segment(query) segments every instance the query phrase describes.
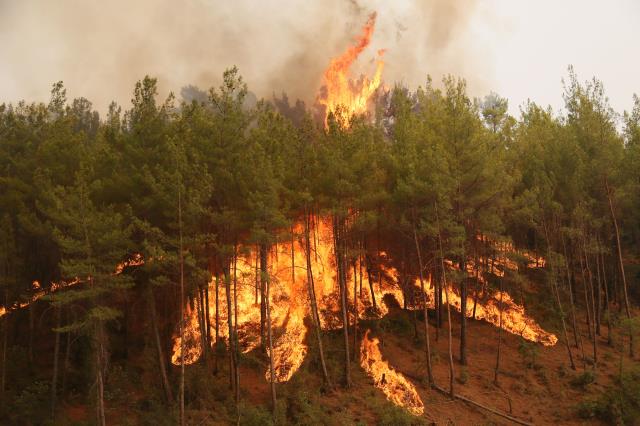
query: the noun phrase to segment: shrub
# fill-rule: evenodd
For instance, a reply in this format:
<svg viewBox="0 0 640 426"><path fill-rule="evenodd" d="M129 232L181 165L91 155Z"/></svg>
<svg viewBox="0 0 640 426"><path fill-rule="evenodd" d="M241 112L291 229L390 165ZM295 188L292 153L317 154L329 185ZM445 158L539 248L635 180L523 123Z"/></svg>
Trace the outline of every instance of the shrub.
<svg viewBox="0 0 640 426"><path fill-rule="evenodd" d="M50 384L42 381L37 381L24 388L20 393L13 401L13 409L10 414L14 421L20 424L26 419L32 424L42 424L50 418Z"/></svg>
<svg viewBox="0 0 640 426"><path fill-rule="evenodd" d="M537 358L539 351L537 343L531 342L521 339L518 349L520 355L527 368L535 368L537 364Z"/></svg>
<svg viewBox="0 0 640 426"><path fill-rule="evenodd" d="M597 418L605 422L612 424L635 425L640 417L640 368L625 374L617 381L616 385L608 387L601 395L594 399L587 400L580 403L577 408L578 414L583 418Z"/></svg>
<svg viewBox="0 0 640 426"><path fill-rule="evenodd" d="M595 380L595 376L592 370L588 370L578 375L573 377L570 381L571 385L578 388L585 389L587 385L592 384Z"/></svg>
<svg viewBox="0 0 640 426"><path fill-rule="evenodd" d="M464 367L462 367L460 371L459 378L458 376L457 380L460 384L464 384L468 381L469 375L467 369Z"/></svg>
<svg viewBox="0 0 640 426"><path fill-rule="evenodd" d="M271 413L266 407L260 406L256 406L247 404L243 404L239 411L241 412L240 419L240 425L247 426L265 426L274 425L273 417Z"/></svg>

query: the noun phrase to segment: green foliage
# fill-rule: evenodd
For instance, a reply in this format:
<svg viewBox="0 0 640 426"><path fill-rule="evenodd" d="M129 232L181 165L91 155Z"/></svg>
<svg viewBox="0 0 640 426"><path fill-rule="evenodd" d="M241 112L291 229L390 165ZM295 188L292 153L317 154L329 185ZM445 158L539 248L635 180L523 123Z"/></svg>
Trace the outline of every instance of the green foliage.
<svg viewBox="0 0 640 426"><path fill-rule="evenodd" d="M462 367L459 372L459 374L457 380L460 384L466 384L469 378L469 374L468 371L466 367Z"/></svg>
<svg viewBox="0 0 640 426"><path fill-rule="evenodd" d="M581 417L586 419L595 417L604 422L615 424L632 425L636 424L637 420L640 416L640 372L636 369L622 375L621 380L604 390L602 394L595 398L583 401L577 406L578 413Z"/></svg>
<svg viewBox="0 0 640 426"><path fill-rule="evenodd" d="M523 362L527 368L535 368L537 365L537 359L539 352L539 348L538 344L534 342L530 342L524 339L521 339L518 348L518 352L520 355Z"/></svg>
<svg viewBox="0 0 640 426"><path fill-rule="evenodd" d="M595 376L594 372L590 370L587 370L575 376L570 380L570 384L575 387L577 387L584 390L587 386L595 381Z"/></svg>
<svg viewBox="0 0 640 426"><path fill-rule="evenodd" d="M272 412L268 408L261 406L257 406L249 404L244 404L240 409L240 425L245 426L269 426L275 424L273 418Z"/></svg>
<svg viewBox="0 0 640 426"><path fill-rule="evenodd" d="M379 262L401 271L401 283L413 282L420 272L430 274L441 255L456 264L496 255L495 242L507 241L547 259L545 289L527 300L527 313L535 312L542 325L560 328L561 313L552 289L556 288L562 302L568 297L564 273L578 275L580 254L605 257L609 282L612 278L612 217L619 217L623 250L638 250L640 239L640 98L635 97L633 110L624 114L620 130L600 80L580 82L572 68L564 87L565 109L560 113L527 102L517 120L509 115L507 100L493 93L480 100L471 99L464 80L447 76L438 89L430 79L416 91L398 86L378 98L374 120L359 116L345 123L330 117L327 128L301 106L292 120L278 101L254 101L237 68L225 70L220 87L198 92L189 102L177 103L173 95L158 100L158 80L148 76L136 83L128 111L113 103L102 120L86 98L69 100L63 82L54 83L49 103L0 106L0 292L4 306L33 297L28 285L37 279L48 296L42 298L64 312L62 324L40 327L74 337L66 389L93 395L96 350L104 355L104 368L110 365L109 338L121 333L121 341L137 340L150 353L126 355L143 358L150 367L113 369L107 376L107 399L125 405L130 390L126 382L144 381L145 398L140 402L157 424L170 415L161 406L162 395L150 389L157 362L148 342L155 340L139 311L152 296L158 300L160 338L167 339L178 316L174 290L183 270L187 298L230 263L235 247L272 246L290 238L292 228L308 215L332 217L342 228L340 237L348 264L361 256L377 286ZM39 409L45 385L32 383L24 352L16 346L9 350L7 366L8 390L18 397L20 410ZM232 402L224 386L211 386L210 376L200 364L188 367L187 405L193 409L230 411ZM329 422L345 413L331 417L318 405L315 393L302 391L282 395L276 421L289 417L300 423ZM393 312L371 326L374 331L408 336L414 333L409 316ZM536 274L529 272L505 276L510 295L533 293ZM377 416L382 424L414 424L404 411L383 406ZM536 369L539 345L522 340L518 349L525 366ZM247 405L243 423L268 424L273 418L264 409ZM326 350L330 376L339 377L343 368L343 351ZM621 343L638 334L638 319L616 322ZM626 413L633 404L616 397L596 405ZM447 269L448 279L465 291L467 272ZM140 253L145 263L116 273L116 265ZM23 346L22 325L10 320L11 335ZM308 372L297 374L320 374L312 342ZM261 368L258 358L242 358L242 365ZM575 377L576 386L587 386L590 377ZM525 269L526 255L510 256ZM322 336L337 348L339 335ZM75 284L55 292L52 283ZM485 270L491 287L495 287L496 276ZM219 343L214 351L222 356L227 348ZM426 266L419 271L418 251ZM469 379L463 368L458 381ZM537 371L541 381L546 382L545 372Z"/></svg>
<svg viewBox="0 0 640 426"><path fill-rule="evenodd" d="M16 396L12 404L13 408L9 414L14 422L21 422L28 418L29 424L43 424L50 416L49 406L50 384L43 381L36 381L25 388Z"/></svg>

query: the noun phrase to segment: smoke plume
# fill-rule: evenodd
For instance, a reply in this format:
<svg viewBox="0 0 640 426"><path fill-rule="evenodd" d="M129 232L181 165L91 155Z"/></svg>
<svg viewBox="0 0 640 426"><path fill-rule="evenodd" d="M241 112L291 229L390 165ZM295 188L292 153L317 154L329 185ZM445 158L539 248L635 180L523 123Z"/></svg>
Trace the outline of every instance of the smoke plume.
<svg viewBox="0 0 640 426"><path fill-rule="evenodd" d="M318 0L314 1L292 0L236 0L229 2L218 0L113 0L106 2L92 2L80 0L0 0L0 102L46 100L52 83L63 79L70 97L86 96L102 112L112 99L128 108L135 81L147 74L158 78L162 95L171 90L179 95L182 87L193 85L205 89L219 84L223 69L236 65L254 93L268 98L286 92L291 100L313 101L322 81L322 73L331 58L341 53L352 40L373 10L378 12L377 27L370 48L360 58L357 71L370 73L375 67L374 60L377 49L386 48L384 80L388 85L399 82L413 87L424 82L428 73L439 79L441 75L450 73L467 77L472 88L485 89L491 71L483 68L481 58L487 53L470 48L469 21L477 13L476 0L385 1L381 0Z"/></svg>

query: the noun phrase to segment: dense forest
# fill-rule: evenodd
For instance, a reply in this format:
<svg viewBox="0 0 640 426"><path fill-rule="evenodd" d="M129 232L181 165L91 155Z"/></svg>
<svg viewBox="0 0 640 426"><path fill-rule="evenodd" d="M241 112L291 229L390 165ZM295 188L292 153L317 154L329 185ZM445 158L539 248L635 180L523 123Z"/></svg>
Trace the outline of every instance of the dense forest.
<svg viewBox="0 0 640 426"><path fill-rule="evenodd" d="M507 100L495 94L472 100L463 80L451 76L415 89L399 86L377 90L368 113L352 115L278 97L256 101L235 67L224 72L221 86L205 91L190 86L177 98L158 99L157 81L147 76L136 84L129 110L113 103L102 117L85 98L69 100L62 82L54 83L49 103L0 104L0 422L7 424L399 424L446 423L457 412L471 412L454 423L566 423L586 421L636 424L640 415L639 321L640 275L640 99L635 96L633 110L620 114L612 110L600 80L580 81L571 67L563 82L565 107L557 112L528 101L516 117L509 114ZM515 403L528 398L526 379L539 383L538 404L562 406L544 417ZM481 374L484 386L480 396L472 389Z"/></svg>

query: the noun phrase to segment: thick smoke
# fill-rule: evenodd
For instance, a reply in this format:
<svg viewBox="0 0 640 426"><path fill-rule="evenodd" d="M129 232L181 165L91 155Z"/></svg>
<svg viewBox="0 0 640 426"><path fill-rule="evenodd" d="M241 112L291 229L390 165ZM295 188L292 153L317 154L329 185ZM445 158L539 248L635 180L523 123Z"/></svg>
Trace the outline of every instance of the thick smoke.
<svg viewBox="0 0 640 426"><path fill-rule="evenodd" d="M181 88L190 84L202 88L218 86L224 68L237 65L252 91L268 98L286 91L292 101L297 98L313 102L330 58L342 52L355 36L371 11L378 11L377 29L370 50L363 53L356 71L372 73L376 49L386 48L384 79L388 85L398 82L412 86L424 83L427 73L439 79L442 74L450 73L466 77L473 88L485 91L489 70L482 70L485 52L469 49L470 39L467 31L471 17L476 13L475 1L457 0L405 1L291 0L235 0L231 2L208 0L114 0L106 2L92 2L80 0L0 0L0 102L27 100L47 100L51 83L63 79L71 97L86 96L102 112L112 99L128 108L134 82L147 74L158 77L163 96L171 89L179 95Z"/></svg>

